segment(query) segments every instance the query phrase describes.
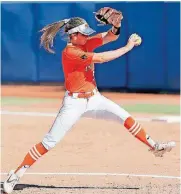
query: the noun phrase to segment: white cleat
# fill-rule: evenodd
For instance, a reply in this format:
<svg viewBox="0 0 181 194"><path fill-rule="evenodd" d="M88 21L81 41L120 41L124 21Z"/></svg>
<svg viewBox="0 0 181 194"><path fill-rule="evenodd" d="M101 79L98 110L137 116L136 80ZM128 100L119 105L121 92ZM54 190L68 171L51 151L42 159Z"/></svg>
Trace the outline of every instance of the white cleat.
<svg viewBox="0 0 181 194"><path fill-rule="evenodd" d="M8 178L4 181L3 185L3 189L5 193L9 194L10 192L11 194L15 186L18 182L19 181L19 177L14 173L16 171L13 170L9 172L11 173L8 174Z"/></svg>
<svg viewBox="0 0 181 194"><path fill-rule="evenodd" d="M176 146L176 143L172 141L171 142L163 143L156 143L153 149L149 150L156 156L154 157L163 157L163 156L166 152L170 152L172 149L173 148Z"/></svg>

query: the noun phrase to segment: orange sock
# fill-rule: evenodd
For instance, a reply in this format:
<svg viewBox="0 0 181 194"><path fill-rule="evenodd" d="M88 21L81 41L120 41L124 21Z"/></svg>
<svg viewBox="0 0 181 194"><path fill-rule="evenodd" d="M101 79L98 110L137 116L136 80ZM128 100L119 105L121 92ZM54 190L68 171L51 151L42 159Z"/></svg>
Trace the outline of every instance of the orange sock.
<svg viewBox="0 0 181 194"><path fill-rule="evenodd" d="M150 148L154 148L153 147L155 143L150 137L150 136L146 134L146 133L139 123L132 118L133 117L129 117L125 120L124 125L133 136L134 134L134 136L145 144L149 146Z"/></svg>
<svg viewBox="0 0 181 194"><path fill-rule="evenodd" d="M48 150L41 144L43 143L40 143L32 147L28 153L25 157L23 161L20 166L16 169L15 173L21 169L22 167L27 166L27 168L28 168L34 164L41 156L48 152Z"/></svg>

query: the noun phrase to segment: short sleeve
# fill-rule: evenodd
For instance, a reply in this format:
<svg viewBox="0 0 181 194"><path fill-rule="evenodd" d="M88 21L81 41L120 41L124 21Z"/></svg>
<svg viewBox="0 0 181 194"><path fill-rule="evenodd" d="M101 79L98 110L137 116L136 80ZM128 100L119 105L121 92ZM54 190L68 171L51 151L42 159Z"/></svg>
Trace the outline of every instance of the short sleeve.
<svg viewBox="0 0 181 194"><path fill-rule="evenodd" d="M88 50L88 51L92 51L97 48L103 45L103 40L101 32L100 34L98 34L89 38L87 41L86 46Z"/></svg>
<svg viewBox="0 0 181 194"><path fill-rule="evenodd" d="M67 58L68 59L75 62L76 64L81 65L85 65L83 66L90 65L92 62L92 60L94 53L89 52L85 52L79 48L75 47L67 47L65 51L65 54Z"/></svg>

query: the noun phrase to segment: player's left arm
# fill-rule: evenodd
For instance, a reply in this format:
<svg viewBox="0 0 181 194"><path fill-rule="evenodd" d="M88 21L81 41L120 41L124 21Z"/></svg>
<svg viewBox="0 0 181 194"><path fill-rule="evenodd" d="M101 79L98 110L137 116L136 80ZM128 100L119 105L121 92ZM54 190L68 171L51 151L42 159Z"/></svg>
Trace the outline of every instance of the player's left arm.
<svg viewBox="0 0 181 194"><path fill-rule="evenodd" d="M101 33L103 41L103 45L116 40L119 38L120 33L120 27L117 28L116 31L114 26L107 32L105 32ZM117 32L115 34L114 30ZM117 31L118 29L119 31Z"/></svg>
<svg viewBox="0 0 181 194"><path fill-rule="evenodd" d="M87 46L91 49L88 49L92 51L95 49L102 46L103 45L113 41L117 40L119 36L119 35L120 34L116 35L110 30L107 32L105 32L97 34L91 37L90 36L87 42Z"/></svg>

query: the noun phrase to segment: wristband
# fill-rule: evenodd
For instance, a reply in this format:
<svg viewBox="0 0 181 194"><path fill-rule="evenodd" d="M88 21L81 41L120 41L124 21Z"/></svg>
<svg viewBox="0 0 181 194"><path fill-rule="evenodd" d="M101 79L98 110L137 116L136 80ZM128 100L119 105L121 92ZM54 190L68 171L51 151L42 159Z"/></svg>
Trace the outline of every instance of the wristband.
<svg viewBox="0 0 181 194"><path fill-rule="evenodd" d="M117 27L113 26L111 30L111 32L115 35L119 35L120 33L120 27Z"/></svg>

